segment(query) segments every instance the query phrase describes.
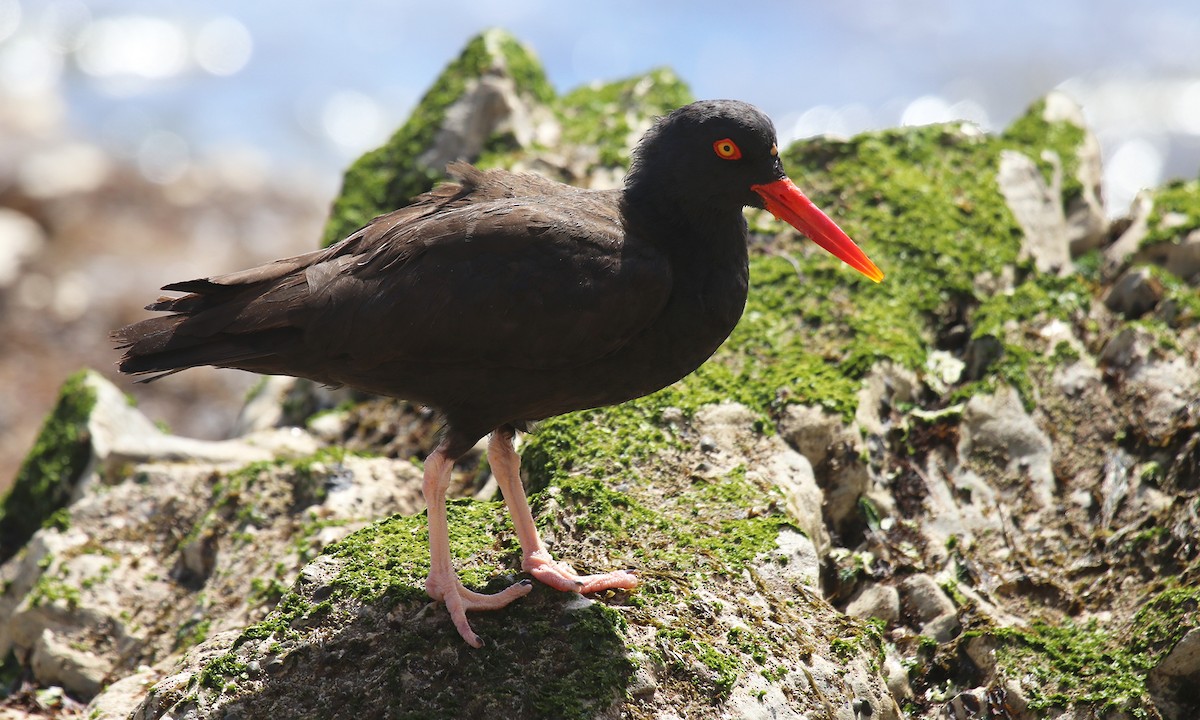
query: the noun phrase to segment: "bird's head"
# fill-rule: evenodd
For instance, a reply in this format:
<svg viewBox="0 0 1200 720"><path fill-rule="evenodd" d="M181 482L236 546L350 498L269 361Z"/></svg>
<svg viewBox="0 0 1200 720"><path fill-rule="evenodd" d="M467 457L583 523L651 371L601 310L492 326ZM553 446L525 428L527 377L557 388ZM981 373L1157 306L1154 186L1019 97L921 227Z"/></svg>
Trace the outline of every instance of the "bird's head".
<svg viewBox="0 0 1200 720"><path fill-rule="evenodd" d="M698 101L678 109L663 118L642 138L634 152L626 187L628 193L638 193L639 189L653 187L657 195L666 185L672 194L698 204L752 206L766 209L875 282L881 281L884 275L841 229L803 194L785 173L779 153L774 126L770 119L756 108L743 102L729 100Z"/></svg>

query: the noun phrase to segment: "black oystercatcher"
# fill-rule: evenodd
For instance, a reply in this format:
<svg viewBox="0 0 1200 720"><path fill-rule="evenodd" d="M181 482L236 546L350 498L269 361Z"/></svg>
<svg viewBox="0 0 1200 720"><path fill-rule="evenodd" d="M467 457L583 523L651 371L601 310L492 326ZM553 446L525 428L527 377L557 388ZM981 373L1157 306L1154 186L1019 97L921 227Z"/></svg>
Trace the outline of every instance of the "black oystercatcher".
<svg viewBox="0 0 1200 720"><path fill-rule="evenodd" d="M659 390L691 372L712 355L738 322L747 296L747 229L742 207L764 207L876 282L884 275L842 231L801 193L783 171L772 122L754 107L737 101L704 101L678 109L658 122L637 145L623 191L587 191L534 176L453 163L448 170L459 182L443 185L325 249L235 273L171 284L162 289L188 294L155 302L146 309L172 313L138 322L113 333L126 351L118 366L123 373L168 373L200 364L301 377L427 404L441 412L447 425L441 443L425 461L423 490L428 507L431 561L427 592L445 603L460 634L473 647L483 643L469 625L466 612L501 608L532 589L528 580L488 596L464 588L451 566L445 499L452 463L489 432L488 456L514 523L523 554L522 569L558 590L584 593L636 586L636 575L624 571L582 576L553 558L540 540L523 491L512 437L529 422L576 410L618 403Z"/></svg>

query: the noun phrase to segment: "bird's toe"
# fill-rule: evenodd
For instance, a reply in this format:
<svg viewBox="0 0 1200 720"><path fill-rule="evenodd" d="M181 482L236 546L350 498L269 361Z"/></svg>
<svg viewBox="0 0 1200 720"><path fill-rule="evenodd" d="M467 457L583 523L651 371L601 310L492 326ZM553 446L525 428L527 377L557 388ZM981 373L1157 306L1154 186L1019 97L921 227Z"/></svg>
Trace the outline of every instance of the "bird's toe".
<svg viewBox="0 0 1200 720"><path fill-rule="evenodd" d="M481 648L484 643L482 638L473 630L467 617L467 612L493 610L502 608L519 598L528 594L532 589L532 583L525 581L510 586L495 594L485 594L472 591L463 586L457 577L443 578L431 574L427 582L427 591L432 598L444 602L455 626L460 635L467 644L475 648Z"/></svg>
<svg viewBox="0 0 1200 720"><path fill-rule="evenodd" d="M547 552L536 552L527 557L523 564L523 568L541 582L563 592L591 593L612 589L633 589L638 583L638 579L632 572L621 570L602 574L578 575L568 564L555 561Z"/></svg>

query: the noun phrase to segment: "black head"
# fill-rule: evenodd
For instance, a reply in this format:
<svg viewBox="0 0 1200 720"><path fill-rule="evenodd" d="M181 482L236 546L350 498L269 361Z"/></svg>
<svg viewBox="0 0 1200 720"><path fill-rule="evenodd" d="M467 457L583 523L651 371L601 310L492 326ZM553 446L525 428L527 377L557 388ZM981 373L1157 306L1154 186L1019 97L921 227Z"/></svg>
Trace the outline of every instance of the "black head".
<svg viewBox="0 0 1200 720"><path fill-rule="evenodd" d="M661 119L644 136L634 151L626 190L635 194L644 182L661 189L665 183L676 193L706 204L764 207L763 200L751 187L783 178L785 174L778 153L775 129L770 119L755 107L743 102L731 100L710 100L696 102L678 109Z"/></svg>
<svg viewBox="0 0 1200 720"><path fill-rule="evenodd" d="M728 219L747 205L766 209L877 283L884 275L837 225L806 198L785 173L779 155L774 125L767 116L752 106L735 100L698 101L672 112L648 131L635 149L625 188L625 204L644 215L673 216L673 221L714 226L714 220Z"/></svg>

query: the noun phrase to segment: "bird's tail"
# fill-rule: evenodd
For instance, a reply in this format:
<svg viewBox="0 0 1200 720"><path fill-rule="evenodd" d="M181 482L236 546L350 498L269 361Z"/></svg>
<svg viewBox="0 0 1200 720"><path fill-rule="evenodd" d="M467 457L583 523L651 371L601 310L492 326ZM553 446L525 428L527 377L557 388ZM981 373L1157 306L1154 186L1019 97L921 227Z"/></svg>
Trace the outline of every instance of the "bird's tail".
<svg viewBox="0 0 1200 720"><path fill-rule="evenodd" d="M145 309L170 313L149 318L114 331L110 336L124 352L118 363L119 370L125 374L152 375L139 381L148 382L187 368L205 365L271 372L271 360L282 349L295 342L301 331L291 325L289 310L307 291L303 272L295 272L309 258L303 256L224 276L180 282L165 286L163 290L188 293L180 297L161 297Z"/></svg>

